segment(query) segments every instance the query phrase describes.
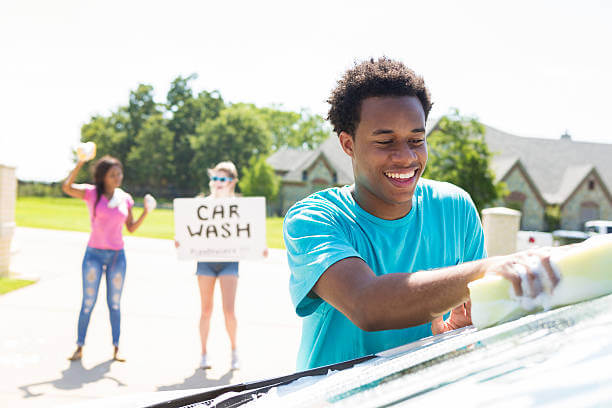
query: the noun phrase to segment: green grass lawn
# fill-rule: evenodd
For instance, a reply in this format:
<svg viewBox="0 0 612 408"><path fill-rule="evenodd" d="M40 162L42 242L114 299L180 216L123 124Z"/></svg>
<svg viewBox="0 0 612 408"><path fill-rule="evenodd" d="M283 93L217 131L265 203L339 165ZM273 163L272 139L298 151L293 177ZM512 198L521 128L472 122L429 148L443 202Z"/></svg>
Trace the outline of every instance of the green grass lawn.
<svg viewBox="0 0 612 408"><path fill-rule="evenodd" d="M16 212L16 222L18 226L27 227L90 232L90 228L88 212L85 202L81 200L72 198L32 197L21 197L17 199ZM133 235L141 237L173 239L174 233L173 210L158 208L148 215L145 221ZM284 243L282 237L282 225L283 219L279 217L267 218L266 229L267 246L271 248L284 248ZM142 208L134 208L133 214L136 218L141 214ZM126 229L124 234L129 235Z"/></svg>
<svg viewBox="0 0 612 408"><path fill-rule="evenodd" d="M29 285L36 282L31 280L15 279L3 277L0 277L0 295L2 295L9 292Z"/></svg>

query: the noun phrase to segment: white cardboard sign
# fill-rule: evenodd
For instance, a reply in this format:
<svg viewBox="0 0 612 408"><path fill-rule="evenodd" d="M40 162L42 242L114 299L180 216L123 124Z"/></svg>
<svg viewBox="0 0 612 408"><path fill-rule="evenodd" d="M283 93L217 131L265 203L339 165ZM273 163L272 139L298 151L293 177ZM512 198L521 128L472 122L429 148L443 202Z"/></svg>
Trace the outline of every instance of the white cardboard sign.
<svg viewBox="0 0 612 408"><path fill-rule="evenodd" d="M179 244L177 251L178 258L182 260L215 261L238 261L244 259L254 259L263 258L263 253L266 247L266 235L265 228L266 224L265 197L236 197L219 199L207 198L182 198L174 199L174 212L175 238Z"/></svg>

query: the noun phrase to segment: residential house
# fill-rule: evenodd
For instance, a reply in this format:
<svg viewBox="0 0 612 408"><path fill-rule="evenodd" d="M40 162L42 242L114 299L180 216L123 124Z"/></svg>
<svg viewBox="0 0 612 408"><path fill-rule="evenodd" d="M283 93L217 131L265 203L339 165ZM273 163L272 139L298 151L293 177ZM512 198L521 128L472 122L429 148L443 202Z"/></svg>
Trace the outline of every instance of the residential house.
<svg viewBox="0 0 612 408"><path fill-rule="evenodd" d="M503 181L508 185L509 195L493 204L516 208L522 210L521 230L543 230L547 228L544 214L548 205L559 205L561 212L561 229L582 230L585 221L593 219L612 219L612 144L575 142L567 134L558 139L522 138L485 125L485 139L489 148L494 154L491 165L498 181ZM269 158L268 162L281 178L281 187L278 199L269 205L272 212L283 215L296 202L314 192L325 188L353 183L352 165L349 157L342 151L337 136L329 138L315 150L281 149ZM433 120L429 132L436 127Z"/></svg>
<svg viewBox="0 0 612 408"><path fill-rule="evenodd" d="M561 212L561 228L571 230L583 230L585 221L596 219L612 219L612 144L579 142L573 141L569 135L565 134L559 139L549 139L518 137L485 125L485 140L490 150L496 154L491 163L497 179L507 183L510 194L496 204L505 204L514 207L518 206L523 213L521 228L527 230L541 230L546 228L543 215L545 207L549 205L559 205Z"/></svg>
<svg viewBox="0 0 612 408"><path fill-rule="evenodd" d="M353 183L352 163L350 158L342 151L337 137L331 136L314 150L310 150L290 148L283 148L271 155L267 161L274 169L277 175L281 177L281 186L277 199L269 204L269 211L283 216L294 203L317 191L334 186L341 186Z"/></svg>

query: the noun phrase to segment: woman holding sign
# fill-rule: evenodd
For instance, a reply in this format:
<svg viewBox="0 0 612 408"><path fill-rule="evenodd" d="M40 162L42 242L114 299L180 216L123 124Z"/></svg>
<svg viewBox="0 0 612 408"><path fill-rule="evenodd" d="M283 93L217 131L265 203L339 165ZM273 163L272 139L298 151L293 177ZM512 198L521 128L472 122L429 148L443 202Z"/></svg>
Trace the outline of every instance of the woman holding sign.
<svg viewBox="0 0 612 408"><path fill-rule="evenodd" d="M90 214L91 232L82 265L83 298L78 321L77 340L77 348L69 360L80 360L91 313L95 305L102 276L106 277L107 302L109 310L114 350L113 359L117 361L126 361L118 355L120 330L120 303L126 270L126 261L121 227L125 224L129 232L134 232L142 223L148 212L155 208L155 199L149 195L145 196L144 210L138 219L134 220L132 209L134 202L131 196L119 188L123 178L123 167L119 160L110 156L101 157L93 167L94 184L73 184L77 174L85 162L95 157L95 145L90 142L81 145L77 151L78 157L77 164L63 184L63 191L70 196L82 199L86 202Z"/></svg>
<svg viewBox="0 0 612 408"><path fill-rule="evenodd" d="M205 369L211 368L210 362L207 356L207 343L213 306L215 282L218 278L221 290L225 325L231 345L231 369L239 369L240 365L236 342L237 322L234 308L238 279L238 262L198 262L196 271L201 301L201 314L199 326L201 345L201 353L200 368ZM227 198L234 197L238 176L235 165L229 161L219 162L213 169L208 170L210 180L209 185L211 194L208 198ZM175 246L179 247L179 243L175 239Z"/></svg>

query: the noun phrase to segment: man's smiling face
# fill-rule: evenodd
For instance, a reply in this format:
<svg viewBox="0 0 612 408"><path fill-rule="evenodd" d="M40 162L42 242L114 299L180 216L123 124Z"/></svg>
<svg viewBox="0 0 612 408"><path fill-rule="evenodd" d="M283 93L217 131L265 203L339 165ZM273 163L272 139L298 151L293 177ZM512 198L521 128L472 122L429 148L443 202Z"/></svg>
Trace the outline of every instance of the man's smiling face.
<svg viewBox="0 0 612 408"><path fill-rule="evenodd" d="M405 216L411 209L412 199L418 179L424 171L427 160L427 149L425 137L425 115L420 99L412 96L402 96L398 97L370 97L362 100L360 118L354 137L343 131L340 135L340 141L344 151L352 158L355 181L354 196L361 207L375 216L385 219L396 219Z"/></svg>

